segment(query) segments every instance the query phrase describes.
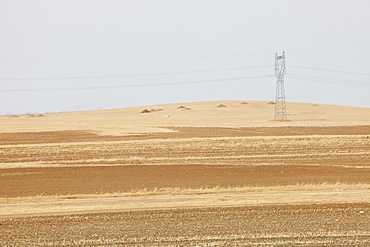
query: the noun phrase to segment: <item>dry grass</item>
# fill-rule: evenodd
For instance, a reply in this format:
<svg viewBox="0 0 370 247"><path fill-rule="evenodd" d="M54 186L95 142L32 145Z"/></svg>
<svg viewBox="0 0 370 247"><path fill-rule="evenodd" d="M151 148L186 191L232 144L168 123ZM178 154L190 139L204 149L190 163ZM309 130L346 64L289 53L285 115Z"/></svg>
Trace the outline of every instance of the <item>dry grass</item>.
<svg viewBox="0 0 370 247"><path fill-rule="evenodd" d="M250 187L231 187L225 188L221 187L189 189L183 188L161 188L136 190L126 193L87 194L54 196L45 196L41 195L33 197L3 198L0 199L0 215L5 215L66 212L118 210L135 210L144 208L149 209L155 209L167 207L194 207L225 206L265 204L319 203L348 202L366 202L370 200L370 184L348 184L338 183L334 184L324 183L322 184L298 184L294 186Z"/></svg>
<svg viewBox="0 0 370 247"><path fill-rule="evenodd" d="M105 198L126 197L136 197L159 196L188 195L202 195L231 193L268 193L291 192L330 191L370 190L370 184L365 183L351 184L337 182L333 184L329 183L313 184L302 184L283 186L261 186L227 187L217 186L210 188L203 187L201 188L194 188L166 187L161 188L132 190L131 192L102 193L96 194L57 195L51 196L40 195L36 196L28 197L0 198L0 203L2 204L24 202L36 202L51 201L69 199Z"/></svg>
<svg viewBox="0 0 370 247"><path fill-rule="evenodd" d="M368 135L321 136L287 136L239 137L221 137L199 138L190 137L154 139L127 141L99 141L91 142L31 144L25 145L8 145L0 146L2 157L1 168L32 167L90 166L123 165L202 164L206 165L231 164L239 165L244 164L262 165L269 164L288 164L337 166L348 167L369 168L368 161L370 146Z"/></svg>

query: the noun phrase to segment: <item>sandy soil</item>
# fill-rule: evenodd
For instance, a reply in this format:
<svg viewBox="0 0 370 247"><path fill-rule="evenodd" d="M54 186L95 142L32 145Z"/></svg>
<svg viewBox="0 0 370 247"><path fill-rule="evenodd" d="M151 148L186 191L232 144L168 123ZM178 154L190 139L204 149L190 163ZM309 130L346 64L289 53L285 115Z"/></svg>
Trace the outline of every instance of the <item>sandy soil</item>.
<svg viewBox="0 0 370 247"><path fill-rule="evenodd" d="M364 246L370 246L370 228L369 224L370 216L370 203L353 204L319 204L297 205L277 205L230 207L171 209L144 211L137 211L60 216L16 218L9 218L1 219L0 244L4 246Z"/></svg>
<svg viewBox="0 0 370 247"><path fill-rule="evenodd" d="M0 244L4 246L68 246L72 245L145 246L259 246L263 244L270 246L368 246L370 241L369 213L370 209L370 109L349 107L288 103L290 122L271 122L274 106L265 102L248 101L246 105L238 101L218 102L204 102L87 112L47 114L43 117L0 117ZM141 113L144 108L157 110ZM227 107L216 107L222 103Z"/></svg>

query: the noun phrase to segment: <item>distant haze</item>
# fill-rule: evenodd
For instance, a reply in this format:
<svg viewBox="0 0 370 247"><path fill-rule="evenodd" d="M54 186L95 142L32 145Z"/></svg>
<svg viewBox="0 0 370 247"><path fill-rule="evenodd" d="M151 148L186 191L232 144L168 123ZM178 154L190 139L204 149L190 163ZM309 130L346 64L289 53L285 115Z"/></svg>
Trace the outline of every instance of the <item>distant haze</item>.
<svg viewBox="0 0 370 247"><path fill-rule="evenodd" d="M360 0L292 1L254 0L191 0L181 1L159 0L155 1L143 0L132 1L124 0L81 0L77 1L37 0L0 0L0 115L104 109L186 102L216 100L275 100L274 53L286 52L287 75L285 79L286 101L370 107L370 31L370 1Z"/></svg>

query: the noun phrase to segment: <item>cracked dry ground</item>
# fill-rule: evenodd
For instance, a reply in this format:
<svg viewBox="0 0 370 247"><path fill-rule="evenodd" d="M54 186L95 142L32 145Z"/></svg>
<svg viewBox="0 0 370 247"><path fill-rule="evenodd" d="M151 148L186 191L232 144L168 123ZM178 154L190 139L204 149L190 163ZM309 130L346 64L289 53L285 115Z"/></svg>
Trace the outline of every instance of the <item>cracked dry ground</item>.
<svg viewBox="0 0 370 247"><path fill-rule="evenodd" d="M368 183L370 178L370 126L351 127L226 129L222 128L173 128L179 132L136 136L106 137L77 131L44 133L0 134L0 149L2 170L0 169L0 197L13 198L21 196L58 195L128 192L135 190L167 187L192 188L246 186L277 186L303 184L340 183L347 184ZM227 207L187 208L75 215L27 217L5 217L0 219L0 243L5 246L69 246L73 245L140 246L261 246L370 246L370 203L356 203L275 205L266 205Z"/></svg>

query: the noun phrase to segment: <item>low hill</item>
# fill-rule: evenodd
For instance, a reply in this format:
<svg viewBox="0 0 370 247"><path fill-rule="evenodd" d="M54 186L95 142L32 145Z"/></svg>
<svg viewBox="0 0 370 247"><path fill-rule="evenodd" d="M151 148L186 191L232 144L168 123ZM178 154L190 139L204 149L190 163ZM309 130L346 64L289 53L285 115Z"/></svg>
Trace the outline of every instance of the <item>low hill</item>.
<svg viewBox="0 0 370 247"><path fill-rule="evenodd" d="M0 132L27 132L42 131L83 130L106 135L118 135L164 131L171 131L165 128L170 126L181 127L271 127L294 126L343 126L370 125L370 108L353 107L329 105L321 105L305 103L295 103L287 102L287 115L289 121L283 122L273 121L275 105L271 102L265 101L209 101L207 102L194 102L124 108L108 110L47 114L41 118L23 116L15 118L5 117L0 117Z"/></svg>

